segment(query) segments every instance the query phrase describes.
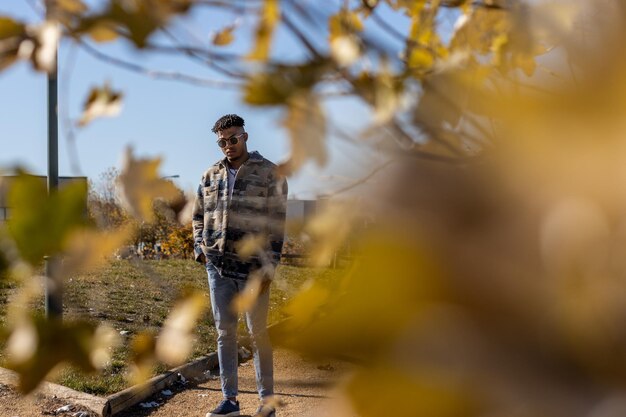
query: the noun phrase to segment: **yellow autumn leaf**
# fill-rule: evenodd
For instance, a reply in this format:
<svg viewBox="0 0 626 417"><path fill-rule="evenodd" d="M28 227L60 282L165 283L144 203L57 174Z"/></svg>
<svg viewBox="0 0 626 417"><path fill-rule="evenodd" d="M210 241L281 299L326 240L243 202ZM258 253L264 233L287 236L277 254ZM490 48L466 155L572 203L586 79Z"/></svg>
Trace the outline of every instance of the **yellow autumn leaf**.
<svg viewBox="0 0 626 417"><path fill-rule="evenodd" d="M235 26L231 25L218 32L214 34L212 41L213 44L219 46L225 46L231 44L234 40L234 34Z"/></svg>
<svg viewBox="0 0 626 417"><path fill-rule="evenodd" d="M38 265L45 255L54 255L60 252L71 233L83 227L86 223L87 191L87 186L86 182L73 181L60 187L56 192L49 195L44 181L34 176L22 174L11 179L7 206L14 208L11 221L6 224L10 236L22 259L32 265ZM45 229L45 233L40 232Z"/></svg>
<svg viewBox="0 0 626 417"><path fill-rule="evenodd" d="M536 64L535 59L533 56L517 54L514 58L513 64L524 72L526 76L531 77L534 73L536 68Z"/></svg>
<svg viewBox="0 0 626 417"><path fill-rule="evenodd" d="M25 25L8 17L0 16L0 70L8 67L17 61L22 43L21 36L25 34Z"/></svg>
<svg viewBox="0 0 626 417"><path fill-rule="evenodd" d="M510 14L503 10L499 9L485 8L480 7L471 9L469 13L460 17L455 26L455 30L450 45L451 50L469 50L476 54L483 55L487 54L493 51L495 40L504 35L508 35L512 28L512 24Z"/></svg>
<svg viewBox="0 0 626 417"><path fill-rule="evenodd" d="M360 57L360 48L357 39L353 36L340 36L336 37L330 41L331 54L334 60L341 66L348 66L354 63Z"/></svg>
<svg viewBox="0 0 626 417"><path fill-rule="evenodd" d="M342 10L337 13L329 17L329 41L331 42L337 38L344 36L354 35L354 33L363 31L364 26L357 13L349 10Z"/></svg>
<svg viewBox="0 0 626 417"><path fill-rule="evenodd" d="M286 114L282 124L289 132L291 147L289 159L278 166L282 174L287 175L296 171L309 159L313 160L320 166L324 166L327 161L327 153L325 141L326 131L326 120L321 106L317 98L312 92L306 91L297 92L289 98Z"/></svg>
<svg viewBox="0 0 626 417"><path fill-rule="evenodd" d="M237 242L236 247L238 256L244 260L249 259L252 255L257 255L263 250L266 243L267 239L266 235L262 234L247 234L244 238Z"/></svg>
<svg viewBox="0 0 626 417"><path fill-rule="evenodd" d="M362 6L362 11L366 17L377 7L380 1L381 0L361 0Z"/></svg>
<svg viewBox="0 0 626 417"><path fill-rule="evenodd" d="M99 117L115 117L121 112L123 94L120 92L112 90L108 84L106 84L102 87L92 89L83 107L83 112L78 124L80 126L84 126Z"/></svg>
<svg viewBox="0 0 626 417"><path fill-rule="evenodd" d="M273 35L276 26L280 20L280 5L279 0L264 0L263 8L256 31L256 38L252 51L247 55L247 59L263 61L268 59Z"/></svg>
<svg viewBox="0 0 626 417"><path fill-rule="evenodd" d="M55 0L55 7L56 7L66 12L74 14L78 14L83 13L87 10L87 6L80 0Z"/></svg>
<svg viewBox="0 0 626 417"><path fill-rule="evenodd" d="M148 331L144 331L139 333L132 339L131 343L132 359L129 368L128 380L134 385L142 384L152 376L154 367L156 363L155 350L155 345L156 341L153 333Z"/></svg>
<svg viewBox="0 0 626 417"><path fill-rule="evenodd" d="M91 338L89 347L90 351L89 355L92 365L97 369L102 369L110 363L112 354L115 348L119 346L121 342L119 332L107 324L101 324L96 329L92 339Z"/></svg>
<svg viewBox="0 0 626 417"><path fill-rule="evenodd" d="M0 40L3 40L22 35L25 30L25 25L22 23L12 19L4 16L0 16Z"/></svg>
<svg viewBox="0 0 626 417"><path fill-rule="evenodd" d="M374 90L374 121L379 124L385 123L392 119L402 104L402 85L395 80L392 71L386 66L383 67L375 79Z"/></svg>
<svg viewBox="0 0 626 417"><path fill-rule="evenodd" d="M263 281L262 273L253 273L248 279L244 288L244 290L237 294L232 303L231 308L234 312L239 313L250 311L256 302L261 292Z"/></svg>
<svg viewBox="0 0 626 417"><path fill-rule="evenodd" d="M298 293L293 297L285 307L283 311L290 316L291 324L296 328L310 323L320 311L320 308L329 300L329 290L312 280L307 280Z"/></svg>
<svg viewBox="0 0 626 417"><path fill-rule="evenodd" d="M7 342L8 356L8 367L19 374L19 388L22 393L28 393L35 389L54 368L61 364L71 364L86 372L91 372L105 364L109 356L109 350L117 344L117 338L112 333L110 328L97 328L93 324L85 322L64 320L48 320L30 317L15 324Z"/></svg>
<svg viewBox="0 0 626 417"><path fill-rule="evenodd" d="M329 355L344 354L359 358L376 356L392 346L410 321L414 320L423 310L440 296L440 273L429 257L428 252L417 243L397 235L373 232L361 238L363 247L355 248L358 257L353 266L346 271L339 282L332 282L332 288L315 281L309 283L290 302L284 310L293 318L276 336L276 342L308 353Z"/></svg>
<svg viewBox="0 0 626 417"><path fill-rule="evenodd" d="M480 405L472 394L474 390L468 384L444 374L427 373L421 374L410 369L396 369L391 363L384 367L380 366L373 369L366 369L356 372L350 379L345 387L346 393L350 399L356 415L364 417L373 417L387 414L390 403L396 402L397 397L403 399L394 406L394 415L417 417L453 417L464 416L468 417L482 415Z"/></svg>
<svg viewBox="0 0 626 417"><path fill-rule="evenodd" d="M428 69L432 67L434 63L434 58L433 54L429 51L425 49L419 48L413 48L410 53L408 59L407 63L410 68L419 69Z"/></svg>
<svg viewBox="0 0 626 417"><path fill-rule="evenodd" d="M450 68L450 69L429 75L423 82L423 93L418 105L414 110L414 121L426 132L441 132L446 126L455 127L460 125L464 115L473 114L485 115L494 110L493 102L489 102L489 97L483 87L485 80L485 74L479 67L477 71L471 71L466 69Z"/></svg>
<svg viewBox="0 0 626 417"><path fill-rule="evenodd" d="M202 292L194 292L178 302L166 320L162 330L156 342L155 349L156 357L161 361L169 365L177 365L185 361L192 350L193 346L193 331L199 318L203 312L206 306L206 298Z"/></svg>
<svg viewBox="0 0 626 417"><path fill-rule="evenodd" d="M311 251L311 261L313 266L322 267L328 266L341 245L344 244L351 230L353 220L356 214L351 208L354 207L354 202L336 203L329 202L306 224L305 231L311 238L315 242Z"/></svg>
<svg viewBox="0 0 626 417"><path fill-rule="evenodd" d="M114 22L105 19L101 19L89 28L88 32L90 37L96 42L101 43L110 42L116 40L119 36Z"/></svg>
<svg viewBox="0 0 626 417"><path fill-rule="evenodd" d="M409 29L408 39L414 43L420 44L420 37L425 37L424 33L428 34L432 33L432 21L428 21L429 13L422 13L423 7L424 9L425 2L421 1L422 2L416 2L412 9L411 8L410 16L412 16L411 21L411 25ZM428 45L422 44L424 46Z"/></svg>
<svg viewBox="0 0 626 417"><path fill-rule="evenodd" d="M153 199L162 198L166 200L173 200L180 196L179 191L173 183L160 177L158 173L158 169L161 163L161 158L149 159L135 159L132 153L132 148L128 147L124 155L123 166L117 181L122 202L133 216L142 221L150 222L154 220L154 215L152 207Z"/></svg>
<svg viewBox="0 0 626 417"><path fill-rule="evenodd" d="M178 15L183 15L191 10L194 0L145 0L127 1L116 0L105 2L105 7L97 13L82 16L76 27L76 32L81 33L90 32L93 25L98 25L100 21L112 22L115 26L120 28L125 37L131 41L139 48L145 48L149 37L157 30L166 26L171 19Z"/></svg>
<svg viewBox="0 0 626 417"><path fill-rule="evenodd" d="M67 276L71 274L76 274L83 271L105 263L109 257L129 239L132 231L130 227L124 227L111 231L103 231L91 229L77 231L71 234L68 238L68 242L65 246L63 263L62 263L60 276Z"/></svg>

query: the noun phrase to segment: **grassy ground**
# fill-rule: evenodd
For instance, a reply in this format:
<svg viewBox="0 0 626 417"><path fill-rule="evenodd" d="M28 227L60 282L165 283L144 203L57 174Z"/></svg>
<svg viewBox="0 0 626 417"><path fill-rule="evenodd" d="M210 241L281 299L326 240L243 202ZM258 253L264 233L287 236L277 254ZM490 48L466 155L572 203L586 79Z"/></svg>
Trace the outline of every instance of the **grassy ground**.
<svg viewBox="0 0 626 417"><path fill-rule="evenodd" d="M54 381L77 390L99 395L107 395L127 388L126 374L129 355L128 345L134 334L144 330L151 330L158 332L178 296L187 289L196 288L205 291L208 302L208 287L206 273L202 267L193 261L183 260L163 260L159 261L115 261L92 272L67 278L65 285L64 304L64 318L69 319L79 318L108 323L123 335L123 345L114 352L113 359L102 374L87 376L69 368L63 370ZM269 323L273 323L286 316L280 309L308 278L317 277L321 280L332 281L337 275L338 271L287 266L283 265L277 270L276 282L272 287ZM208 309L196 329L196 343L191 357L201 356L215 350L215 340L216 336L210 309ZM0 278L0 325L4 324L6 305L10 297L17 289L15 284ZM43 313L43 300L39 300L33 308ZM154 373L162 372L166 368L157 368Z"/></svg>

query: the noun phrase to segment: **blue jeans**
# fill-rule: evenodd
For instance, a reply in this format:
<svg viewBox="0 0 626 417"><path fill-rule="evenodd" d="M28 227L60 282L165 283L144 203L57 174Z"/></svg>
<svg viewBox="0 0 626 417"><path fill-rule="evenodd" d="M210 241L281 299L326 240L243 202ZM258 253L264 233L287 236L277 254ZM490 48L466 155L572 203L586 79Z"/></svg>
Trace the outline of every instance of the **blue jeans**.
<svg viewBox="0 0 626 417"><path fill-rule="evenodd" d="M222 277L218 270L209 262L206 267L208 278L213 316L218 335L217 340L217 346L222 390L224 397L236 397L238 393L238 381L237 376L238 356L237 333L238 316L232 309L231 305L235 296L244 289L246 282ZM246 322L252 343L257 389L261 399L268 397L273 395L273 354L267 330L267 320L269 305L269 288L260 295L256 303L250 311L245 314Z"/></svg>

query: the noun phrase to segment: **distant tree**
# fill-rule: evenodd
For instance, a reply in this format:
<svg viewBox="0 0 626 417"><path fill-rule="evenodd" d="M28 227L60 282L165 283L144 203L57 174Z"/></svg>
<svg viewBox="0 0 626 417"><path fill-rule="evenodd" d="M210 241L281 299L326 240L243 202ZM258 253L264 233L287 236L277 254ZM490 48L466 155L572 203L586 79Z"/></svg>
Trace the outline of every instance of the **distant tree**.
<svg viewBox="0 0 626 417"><path fill-rule="evenodd" d="M123 207L116 190L116 184L119 174L116 168L112 167L100 174L99 181L95 183L91 181L89 185L88 208L89 215L98 227L106 229L115 229L127 223L130 219L129 215Z"/></svg>

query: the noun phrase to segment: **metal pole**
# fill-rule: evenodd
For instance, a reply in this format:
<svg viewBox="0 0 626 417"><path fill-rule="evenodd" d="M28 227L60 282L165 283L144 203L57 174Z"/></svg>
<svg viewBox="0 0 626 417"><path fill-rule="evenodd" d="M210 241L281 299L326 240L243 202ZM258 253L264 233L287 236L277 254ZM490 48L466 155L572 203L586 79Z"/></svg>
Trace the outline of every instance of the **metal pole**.
<svg viewBox="0 0 626 417"><path fill-rule="evenodd" d="M48 168L47 182L49 195L55 192L58 187L58 107L57 52L55 49L55 54L53 68L48 75L47 91L48 95ZM46 292L45 297L45 304L46 316L49 318L62 318L62 282L55 267L56 263L55 259L51 257L45 257ZM55 0L46 0L46 17L50 18L53 13L54 3Z"/></svg>

